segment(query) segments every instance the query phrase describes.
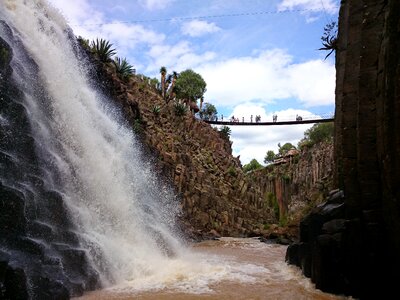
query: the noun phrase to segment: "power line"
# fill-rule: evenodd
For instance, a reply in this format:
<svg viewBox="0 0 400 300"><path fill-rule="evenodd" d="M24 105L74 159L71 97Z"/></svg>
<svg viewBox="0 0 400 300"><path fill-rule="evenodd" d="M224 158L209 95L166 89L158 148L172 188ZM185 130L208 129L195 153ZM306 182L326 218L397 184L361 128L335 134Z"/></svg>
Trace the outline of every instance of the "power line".
<svg viewBox="0 0 400 300"><path fill-rule="evenodd" d="M329 22L329 19L328 19L326 10L324 4L323 0L320 0L320 2L322 6L326 20Z"/></svg>
<svg viewBox="0 0 400 300"><path fill-rule="evenodd" d="M324 6L321 8L304 9L288 10L264 11L256 12L238 13L232 14L210 15L205 16L187 17L177 17L161 19L134 20L130 21L106 22L102 23L84 24L73 24L78 27L95 26L99 26L113 24L125 24L146 23L159 22L180 21L184 21L200 19L204 19L221 18L230 17L253 16L259 15L278 14L290 13L305 12L325 10Z"/></svg>

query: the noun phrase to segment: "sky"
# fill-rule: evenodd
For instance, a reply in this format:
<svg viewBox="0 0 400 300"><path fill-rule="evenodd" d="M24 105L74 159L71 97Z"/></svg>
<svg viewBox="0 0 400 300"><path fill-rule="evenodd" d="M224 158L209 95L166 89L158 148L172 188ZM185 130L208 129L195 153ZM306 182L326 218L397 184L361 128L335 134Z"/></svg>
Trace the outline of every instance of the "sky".
<svg viewBox="0 0 400 300"><path fill-rule="evenodd" d="M170 73L192 69L203 77L208 85L204 101L214 104L220 117L228 118L232 116L249 121L251 115L261 115L261 121L272 121L272 114L277 114L279 120L294 120L297 114L305 118L313 116L318 117L334 111L335 71L333 54L325 60L326 52L320 50L324 25L338 19L339 0L112 0L48 0L65 16L76 35L89 39L102 38L109 40L117 50L117 56L126 58L139 74L159 78L159 68L164 65ZM279 126L231 126L231 135L233 154L239 156L243 165L255 158L262 164L267 150L278 151L278 143L292 142L295 146L312 124Z"/></svg>

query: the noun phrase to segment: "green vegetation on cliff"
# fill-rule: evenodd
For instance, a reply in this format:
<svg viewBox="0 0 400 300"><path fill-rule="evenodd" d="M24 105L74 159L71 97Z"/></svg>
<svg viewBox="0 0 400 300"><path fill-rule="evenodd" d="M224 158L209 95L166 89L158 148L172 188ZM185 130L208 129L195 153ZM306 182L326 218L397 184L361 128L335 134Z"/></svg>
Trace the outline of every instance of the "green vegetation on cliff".
<svg viewBox="0 0 400 300"><path fill-rule="evenodd" d="M334 125L332 121L328 123L322 123L316 124L309 129L305 131L304 136L304 138L300 141L298 145L301 150L305 147L311 147L316 144L318 144L322 142L333 142L334 129Z"/></svg>
<svg viewBox="0 0 400 300"><path fill-rule="evenodd" d="M259 169L263 168L262 167L262 166L256 159L252 159L249 163L243 166L243 171L246 173Z"/></svg>
<svg viewBox="0 0 400 300"><path fill-rule="evenodd" d="M190 69L189 69L180 73L176 81L175 85L176 95L179 99L183 99L191 102L195 102L202 97L206 91L206 83L200 74L197 73Z"/></svg>

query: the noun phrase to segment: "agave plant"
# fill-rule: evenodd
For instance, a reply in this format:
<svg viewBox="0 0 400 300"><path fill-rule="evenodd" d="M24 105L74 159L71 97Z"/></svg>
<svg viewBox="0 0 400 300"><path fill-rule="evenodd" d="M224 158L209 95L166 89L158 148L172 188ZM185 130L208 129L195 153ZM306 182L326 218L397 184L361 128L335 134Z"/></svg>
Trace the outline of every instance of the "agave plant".
<svg viewBox="0 0 400 300"><path fill-rule="evenodd" d="M133 125L133 131L138 134L139 134L143 132L143 128L142 123L140 119L135 119Z"/></svg>
<svg viewBox="0 0 400 300"><path fill-rule="evenodd" d="M321 38L323 47L318 49L321 50L326 50L330 51L325 57L326 60L337 48L337 26L336 22L331 22L324 27L324 33L322 37Z"/></svg>
<svg viewBox="0 0 400 300"><path fill-rule="evenodd" d="M175 115L178 116L182 116L186 113L187 109L187 106L183 103L181 101L177 101L177 103L176 101L174 105Z"/></svg>
<svg viewBox="0 0 400 300"><path fill-rule="evenodd" d="M79 36L78 35L77 40L80 44L81 46L87 50L90 50L91 49L90 44L90 43L89 39L86 39L81 36Z"/></svg>
<svg viewBox="0 0 400 300"><path fill-rule="evenodd" d="M161 112L161 110L160 106L156 105L154 105L153 110L153 112L155 116L159 116L160 112Z"/></svg>
<svg viewBox="0 0 400 300"><path fill-rule="evenodd" d="M113 46L110 42L103 39L98 39L98 38L94 41L92 41L91 46L92 51L99 57L101 61L106 62L107 62L111 61L111 57L116 54L116 50L111 47Z"/></svg>
<svg viewBox="0 0 400 300"><path fill-rule="evenodd" d="M113 62L117 73L121 78L126 79L130 77L135 71L133 67L127 62L126 58L122 59L116 56Z"/></svg>

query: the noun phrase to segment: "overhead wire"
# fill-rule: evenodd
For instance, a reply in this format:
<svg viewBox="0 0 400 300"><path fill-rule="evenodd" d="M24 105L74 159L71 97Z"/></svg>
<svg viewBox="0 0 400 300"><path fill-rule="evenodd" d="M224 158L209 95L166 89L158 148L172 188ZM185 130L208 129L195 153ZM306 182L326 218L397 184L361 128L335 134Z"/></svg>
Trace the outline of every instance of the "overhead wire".
<svg viewBox="0 0 400 300"><path fill-rule="evenodd" d="M186 17L175 17L160 19L135 20L127 21L104 22L102 23L78 24L74 24L74 26L82 27L93 26L99 26L115 24L124 24L147 23L159 22L180 21L185 21L201 19L223 18L230 17L253 16L260 15L275 14L292 13L303 12L316 11L320 11L322 8L312 8L308 9L285 10L265 11L256 12L236 13L231 14L211 15L202 16ZM322 7L326 16L326 11L323 4L321 0Z"/></svg>

